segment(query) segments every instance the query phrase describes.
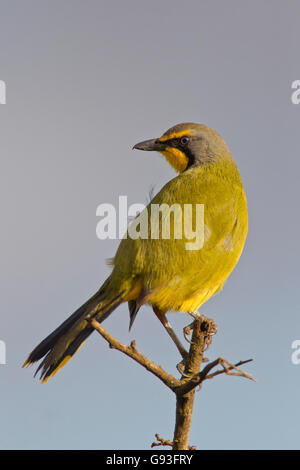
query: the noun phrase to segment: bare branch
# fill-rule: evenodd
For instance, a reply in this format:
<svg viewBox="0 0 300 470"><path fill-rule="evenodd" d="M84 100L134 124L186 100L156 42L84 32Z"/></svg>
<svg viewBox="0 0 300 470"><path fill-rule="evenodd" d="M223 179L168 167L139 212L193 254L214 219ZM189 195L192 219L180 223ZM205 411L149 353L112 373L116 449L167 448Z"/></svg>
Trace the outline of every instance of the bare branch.
<svg viewBox="0 0 300 470"><path fill-rule="evenodd" d="M233 375L246 378L255 381L254 377L238 368L241 366L253 360L251 359L232 364L227 360L221 356L208 364L200 371L202 362L204 362L203 355L211 343L212 337L216 332L216 326L215 322L205 317L201 316L184 330L186 336L192 332L192 340L187 339L190 344L190 348L188 356L182 363L182 367L180 371L182 375L181 380L177 379L151 360L146 357L137 350L135 341L131 342L130 346L124 345L107 332L95 318L89 320L93 327L108 343L111 348L118 350L131 358L157 377L171 390L176 394L176 421L173 441L163 439L156 433L157 442L154 442L151 447L162 446L170 446L174 450L179 450L196 449L188 445L189 433L191 423L195 393L196 387L202 384L203 381L224 373L228 375ZM219 365L223 368L213 372L213 369Z"/></svg>
<svg viewBox="0 0 300 470"><path fill-rule="evenodd" d="M91 319L90 323L93 327L109 344L111 348L116 349L130 357L140 364L145 368L156 376L169 388L173 391L180 384L180 380L177 379L172 375L166 372L163 368L152 361L146 357L136 349L135 341L131 342L130 346L126 346L120 342L107 332L102 326L96 319Z"/></svg>
<svg viewBox="0 0 300 470"><path fill-rule="evenodd" d="M195 320L189 327L192 332L192 338L190 342L190 348L188 358L185 362L184 375L181 380L179 386L174 390L176 394L176 418L173 442L173 450L184 450L188 449L189 434L192 417L195 392L195 387L193 384L186 393L182 387L192 382L194 377L199 374L204 352L211 341L211 335L213 335L216 330L215 322L202 316L201 318ZM186 330L185 332L189 334Z"/></svg>
<svg viewBox="0 0 300 470"><path fill-rule="evenodd" d="M254 359L243 360L245 361L240 361L236 364L232 364L223 357L220 357L206 365L204 369L199 373L188 379L181 381L181 385L175 390L176 394L185 394L189 392L198 386L201 385L204 380L211 379L216 376L224 373L228 375L235 375L240 377L244 377L256 382L256 380L249 374L239 369L239 366L243 365L252 361ZM222 370L218 370L211 374L208 373L220 364L223 368ZM238 372L229 372L232 370L236 370Z"/></svg>
<svg viewBox="0 0 300 470"><path fill-rule="evenodd" d="M231 364L229 361L222 357L219 357L218 359L209 364L202 370L200 374L202 383L205 379L210 379L216 376L224 373L228 375L234 375L247 378L255 382L257 381L249 374L239 369L239 366L243 365L254 360L252 359L237 362L236 364ZM211 374L208 374L212 368L220 364L223 368L222 370L218 370ZM229 372L232 370L236 370L238 372Z"/></svg>

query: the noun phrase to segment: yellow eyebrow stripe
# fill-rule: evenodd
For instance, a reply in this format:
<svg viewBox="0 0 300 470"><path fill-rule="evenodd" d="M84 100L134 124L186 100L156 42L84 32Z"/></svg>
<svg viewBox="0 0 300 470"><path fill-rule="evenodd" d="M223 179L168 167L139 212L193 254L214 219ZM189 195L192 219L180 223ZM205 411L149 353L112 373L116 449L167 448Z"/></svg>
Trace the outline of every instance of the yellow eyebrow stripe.
<svg viewBox="0 0 300 470"><path fill-rule="evenodd" d="M162 142L172 139L177 138L179 138L185 135L193 135L193 133L189 130L188 129L178 132L174 132L167 135L165 135L158 139L161 143Z"/></svg>

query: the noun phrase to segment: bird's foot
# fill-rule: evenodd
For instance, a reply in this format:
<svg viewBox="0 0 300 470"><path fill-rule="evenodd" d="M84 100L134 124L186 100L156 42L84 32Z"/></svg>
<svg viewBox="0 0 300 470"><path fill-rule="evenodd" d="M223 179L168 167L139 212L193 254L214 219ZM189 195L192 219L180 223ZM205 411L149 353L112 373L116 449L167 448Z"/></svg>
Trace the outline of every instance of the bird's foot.
<svg viewBox="0 0 300 470"><path fill-rule="evenodd" d="M190 324L183 328L183 334L186 341L191 344L192 342L189 337L192 333L192 329L193 323Z"/></svg>
<svg viewBox="0 0 300 470"><path fill-rule="evenodd" d="M200 322L200 326L201 330L206 332L206 334L209 338L207 342L206 349L207 350L212 340L212 336L216 334L217 332L217 326L215 322L211 319L201 314L197 311L193 311L195 312L189 312L189 313L196 321ZM185 327L183 330L184 337L187 342L191 344L192 340L188 337L192 334L193 329L195 326L195 322L193 322Z"/></svg>
<svg viewBox="0 0 300 470"><path fill-rule="evenodd" d="M202 324L204 323L204 325L200 329L207 330L207 334L208 336L212 336L216 334L217 332L217 326L214 320L211 319L205 316L199 312L197 311L193 311L195 312L189 312L189 313L194 319L198 321Z"/></svg>
<svg viewBox="0 0 300 470"><path fill-rule="evenodd" d="M178 371L182 376L187 378L191 378L193 374L187 374L185 373L186 361L184 358L181 362L176 365L176 367Z"/></svg>

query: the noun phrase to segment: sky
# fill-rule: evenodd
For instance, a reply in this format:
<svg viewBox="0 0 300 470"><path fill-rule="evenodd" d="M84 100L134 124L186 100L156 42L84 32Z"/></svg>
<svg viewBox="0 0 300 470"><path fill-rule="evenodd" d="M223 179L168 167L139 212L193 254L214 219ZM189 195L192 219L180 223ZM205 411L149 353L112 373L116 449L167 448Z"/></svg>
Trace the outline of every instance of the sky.
<svg viewBox="0 0 300 470"><path fill-rule="evenodd" d="M223 375L205 383L196 398L189 443L200 449L299 449L300 417L299 401L300 365L292 362L292 343L300 338L299 303L299 170L299 131L300 105L291 103L292 82L299 79L300 4L297 0L207 1L199 0L130 1L2 0L0 4L0 79L6 83L6 104L0 104L1 168L0 178L1 244L1 295L0 340L6 347L6 364L0 364L0 449L149 449L156 433L171 440L175 421L175 398L159 380L130 359L111 349L95 332L65 368L43 386L33 376L34 369L20 369L29 351L97 290L110 272L105 260L113 256L119 240L99 240L96 235L98 204L106 203L118 205L119 195L127 195L129 204L146 203L151 186L155 193L176 174L159 154L131 151L135 142L159 136L177 122L200 122L217 130L225 139L239 168L248 200L249 232L243 255L221 292L205 304L200 311L215 320L219 329L207 356L212 360L221 355L233 362L251 358L255 360L244 367L258 382ZM143 307L129 334L127 305L121 305L105 323L105 328L126 345L134 338L141 351L176 376L177 351L149 307ZM179 336L190 319L185 313L168 316Z"/></svg>

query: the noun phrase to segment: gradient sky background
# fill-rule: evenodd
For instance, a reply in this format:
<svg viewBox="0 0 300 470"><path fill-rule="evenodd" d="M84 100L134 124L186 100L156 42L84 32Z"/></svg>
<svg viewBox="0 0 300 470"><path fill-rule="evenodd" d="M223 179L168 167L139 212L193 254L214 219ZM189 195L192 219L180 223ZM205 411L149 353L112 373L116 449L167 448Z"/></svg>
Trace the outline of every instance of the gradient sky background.
<svg viewBox="0 0 300 470"><path fill-rule="evenodd" d="M243 178L249 206L249 236L242 258L221 293L204 305L201 312L215 319L219 327L208 355L211 360L222 354L231 362L253 357L255 361L244 368L258 379L256 384L241 378L221 376L205 384L197 397L189 443L200 449L300 448L300 367L291 363L291 343L300 337L299 304L299 173L300 169L299 136L300 106L291 104L291 83L299 78L300 2L288 0L216 1L129 1L0 0L0 78L7 84L7 104L0 107L1 163L1 310L0 339L7 343L7 365L0 365L0 449L148 449L157 432L166 439L173 437L175 398L155 377L118 352L113 350L95 333L70 363L52 380L42 387L32 376L35 369L22 370L20 366L31 349L91 295L110 272L104 259L113 256L119 241L96 239L96 207L103 202L117 204L119 195L128 195L128 203L146 202L151 184L157 192L175 174L161 156L130 150L136 142L157 136L179 121L202 122L216 129L227 141ZM128 310L124 304L106 322L104 326L125 344L136 338L138 349L175 374L178 354L149 307L143 307L130 334L128 330ZM175 315L170 319L178 332L191 320L185 315Z"/></svg>

